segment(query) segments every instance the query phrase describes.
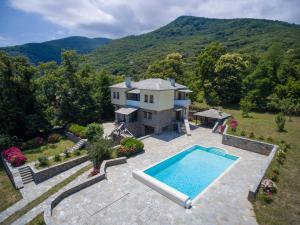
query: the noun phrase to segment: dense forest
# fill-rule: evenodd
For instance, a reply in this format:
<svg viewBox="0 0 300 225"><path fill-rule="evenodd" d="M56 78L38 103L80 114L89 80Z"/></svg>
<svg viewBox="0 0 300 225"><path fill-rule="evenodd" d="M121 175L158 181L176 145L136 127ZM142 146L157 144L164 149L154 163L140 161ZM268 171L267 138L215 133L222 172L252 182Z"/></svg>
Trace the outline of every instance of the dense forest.
<svg viewBox="0 0 300 225"><path fill-rule="evenodd" d="M130 44L123 44L118 54L114 48L110 53L104 54L104 49L109 48L115 43L121 43L122 39L110 43L88 56L79 55L74 51L62 51L60 63L52 61L33 66L27 58L19 56L11 56L4 52L0 52L0 82L1 88L0 99L0 135L5 136L16 136L22 138L29 138L41 132L46 132L56 126L63 126L69 123L77 123L83 125L95 121L101 121L113 116L113 109L110 100L110 93L109 86L122 80L124 76L132 75L136 79L159 77L164 79L171 77L188 86L193 92L189 97L196 102L203 102L211 106L230 105L240 106L245 114L252 110L260 111L279 112L289 115L300 113L300 49L298 40L299 26L284 23L261 20L218 20L188 17L181 17L172 23L152 33L135 37L124 38L133 44L135 38L137 47L148 43L142 41L144 36L147 39L152 37L156 47L132 50ZM211 28L211 23L230 24L231 31L224 29L215 25ZM110 64L101 65L102 59L111 57ZM215 28L223 32L222 38L216 38ZM243 36L247 36L249 44L240 44ZM188 43L178 44L178 40L187 37ZM203 36L198 35L200 31L207 34L203 43ZM127 53L122 52L123 46L128 46ZM132 56L132 64L125 61ZM240 28L246 24L248 28ZM266 24L263 29L261 23ZM253 30L247 30L250 26ZM283 34L289 31L289 35ZM183 26L184 32L180 31Z"/></svg>
<svg viewBox="0 0 300 225"><path fill-rule="evenodd" d="M64 38L45 42L39 43L29 43L27 44L0 48L0 49L12 55L22 55L28 57L32 63L37 64L41 62L55 61L59 63L61 59L61 50L76 50L77 53L84 54L88 53L96 49L96 48L106 44L110 42L110 39L106 38L91 38L76 36L72 37Z"/></svg>

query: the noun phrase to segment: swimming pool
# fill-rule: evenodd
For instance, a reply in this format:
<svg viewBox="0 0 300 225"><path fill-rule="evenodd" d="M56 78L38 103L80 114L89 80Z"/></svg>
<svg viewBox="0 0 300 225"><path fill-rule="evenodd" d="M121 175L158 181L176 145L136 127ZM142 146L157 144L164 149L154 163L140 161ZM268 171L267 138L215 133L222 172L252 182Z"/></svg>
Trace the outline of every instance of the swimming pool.
<svg viewBox="0 0 300 225"><path fill-rule="evenodd" d="M202 192L219 177L239 159L238 157L227 153L222 149L211 147L207 147L195 145L155 165L148 168L141 172L137 172L135 177L140 176L138 179L163 194L168 192L171 197L179 198L179 204L182 199L183 201L182 205L186 207L191 204L191 201L197 197Z"/></svg>

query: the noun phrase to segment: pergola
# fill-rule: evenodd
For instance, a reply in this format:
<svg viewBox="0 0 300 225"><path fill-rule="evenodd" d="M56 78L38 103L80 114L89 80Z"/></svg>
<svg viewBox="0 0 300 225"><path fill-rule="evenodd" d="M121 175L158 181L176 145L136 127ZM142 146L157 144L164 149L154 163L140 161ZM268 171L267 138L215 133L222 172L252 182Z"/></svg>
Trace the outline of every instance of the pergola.
<svg viewBox="0 0 300 225"><path fill-rule="evenodd" d="M212 124L216 122L217 121L221 121L226 119L231 116L231 115L221 111L215 109L211 109L200 112L197 112L192 115L196 118L196 125L199 118L200 121L202 121L207 124Z"/></svg>

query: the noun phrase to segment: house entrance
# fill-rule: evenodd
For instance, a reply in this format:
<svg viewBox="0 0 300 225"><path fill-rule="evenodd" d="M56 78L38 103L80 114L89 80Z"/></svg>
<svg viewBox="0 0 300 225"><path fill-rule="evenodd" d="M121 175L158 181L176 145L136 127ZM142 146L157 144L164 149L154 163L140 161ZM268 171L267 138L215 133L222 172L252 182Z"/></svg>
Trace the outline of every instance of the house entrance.
<svg viewBox="0 0 300 225"><path fill-rule="evenodd" d="M155 128L153 127L144 125L145 131L145 135L153 134L155 130Z"/></svg>
<svg viewBox="0 0 300 225"><path fill-rule="evenodd" d="M182 118L182 111L176 111L176 120L181 120Z"/></svg>

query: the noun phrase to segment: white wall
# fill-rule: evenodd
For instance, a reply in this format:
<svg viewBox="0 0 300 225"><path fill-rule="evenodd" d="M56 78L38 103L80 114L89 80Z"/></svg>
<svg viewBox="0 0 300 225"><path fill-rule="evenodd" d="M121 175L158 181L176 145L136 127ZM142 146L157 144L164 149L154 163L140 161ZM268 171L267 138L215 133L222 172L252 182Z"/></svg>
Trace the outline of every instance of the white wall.
<svg viewBox="0 0 300 225"><path fill-rule="evenodd" d="M141 102L140 107L146 109L158 111L170 109L174 107L174 91L172 90L161 91L145 90L141 90L140 94L140 98ZM150 99L150 95L153 95L154 99L154 103L149 103ZM146 95L148 95L148 103L144 102L145 96Z"/></svg>
<svg viewBox="0 0 300 225"><path fill-rule="evenodd" d="M129 89L121 88L111 88L111 100L112 104L115 104L125 106L126 104L126 94L125 92ZM113 98L113 92L119 92L119 99Z"/></svg>

